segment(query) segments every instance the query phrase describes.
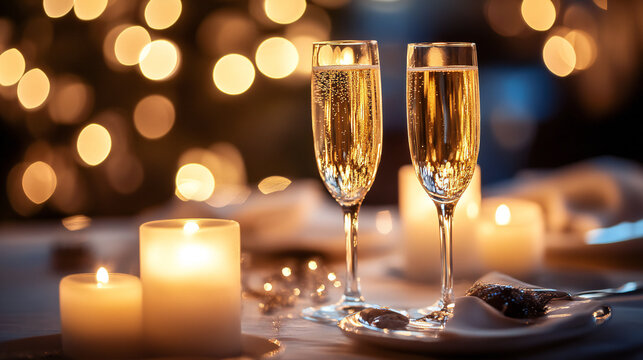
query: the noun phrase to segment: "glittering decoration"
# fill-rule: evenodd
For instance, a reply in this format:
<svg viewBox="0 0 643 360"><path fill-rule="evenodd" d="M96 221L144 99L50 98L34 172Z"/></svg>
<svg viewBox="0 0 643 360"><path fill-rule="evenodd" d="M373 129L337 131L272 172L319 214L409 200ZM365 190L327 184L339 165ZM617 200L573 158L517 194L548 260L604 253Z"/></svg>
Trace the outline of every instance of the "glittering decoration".
<svg viewBox="0 0 643 360"><path fill-rule="evenodd" d="M341 283L334 272L329 272L324 265L322 259L316 257L314 258L291 259L264 278L260 287L253 287L248 284L247 277L242 280L244 298L255 298L259 300L258 308L264 314L272 314L285 308L293 307L300 298L316 304L327 302L330 289L340 287ZM242 268L249 269L250 256L245 253L242 257Z"/></svg>
<svg viewBox="0 0 643 360"><path fill-rule="evenodd" d="M467 291L466 295L478 297L501 312L506 316L514 318L525 319L533 319L545 315L547 309L547 305L551 300L568 297L567 293L540 289L531 289L498 284L477 282Z"/></svg>

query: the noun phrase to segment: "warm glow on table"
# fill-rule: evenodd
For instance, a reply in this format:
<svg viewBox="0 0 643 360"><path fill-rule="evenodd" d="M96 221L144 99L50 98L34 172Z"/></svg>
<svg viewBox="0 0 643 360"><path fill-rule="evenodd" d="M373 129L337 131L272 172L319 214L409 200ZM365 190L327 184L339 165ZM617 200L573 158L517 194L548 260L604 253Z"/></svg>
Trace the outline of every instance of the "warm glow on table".
<svg viewBox="0 0 643 360"><path fill-rule="evenodd" d="M135 357L140 354L142 339L142 300L141 283L137 277L125 274L109 274L105 268L101 268L94 274L75 274L64 277L60 283L60 308L63 351L66 357L77 359L107 359Z"/></svg>
<svg viewBox="0 0 643 360"><path fill-rule="evenodd" d="M438 279L440 272L440 241L438 219L436 206L421 185L411 164L401 167L398 174L399 186L399 196L400 216L404 241L405 267L405 274L411 278L421 280ZM456 206L453 222L453 240L454 272L455 276L476 276L479 269L479 263L476 238L477 234L477 221L481 200L481 186L480 167L477 165L473 178Z"/></svg>
<svg viewBox="0 0 643 360"><path fill-rule="evenodd" d="M479 241L479 250L484 267L489 271L499 271L514 276L526 276L541 268L544 254L544 222L540 207L535 203L523 200L504 198L490 198L483 201L482 210L480 218Z"/></svg>
<svg viewBox="0 0 643 360"><path fill-rule="evenodd" d="M240 232L238 223L228 220L202 219L176 219L155 221L143 224L140 229L141 279L143 286L143 318L146 341L150 351L160 355L233 356L239 354L241 349L240 312L241 308L240 265Z"/></svg>

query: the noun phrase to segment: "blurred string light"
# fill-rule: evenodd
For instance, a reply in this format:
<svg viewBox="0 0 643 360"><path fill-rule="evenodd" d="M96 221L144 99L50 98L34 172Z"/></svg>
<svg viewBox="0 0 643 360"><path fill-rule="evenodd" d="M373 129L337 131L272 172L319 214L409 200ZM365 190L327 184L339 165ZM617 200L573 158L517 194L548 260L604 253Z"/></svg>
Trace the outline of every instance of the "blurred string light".
<svg viewBox="0 0 643 360"><path fill-rule="evenodd" d="M299 56L296 48L291 42L284 38L280 37L273 37L263 41L259 46L256 52L255 61L259 70L268 77L278 79L284 78L293 73L299 62Z"/></svg>
<svg viewBox="0 0 643 360"><path fill-rule="evenodd" d="M103 162L107 157L111 151L112 143L111 136L106 128L96 123L92 123L83 128L77 138L77 150L80 157L85 163L91 166L95 166Z"/></svg>
<svg viewBox="0 0 643 360"><path fill-rule="evenodd" d="M548 69L557 76L564 77L570 74L574 69L576 65L576 55L573 47L567 39L556 35L549 38L546 42L543 48L543 59Z"/></svg>
<svg viewBox="0 0 643 360"><path fill-rule="evenodd" d="M48 97L50 89L50 83L46 74L39 68L28 70L20 79L17 88L17 95L20 102L25 109L34 109L42 105Z"/></svg>
<svg viewBox="0 0 643 360"><path fill-rule="evenodd" d="M86 21L93 20L99 17L103 12L107 6L109 0L74 0L74 12L78 19Z"/></svg>
<svg viewBox="0 0 643 360"><path fill-rule="evenodd" d="M484 9L484 14L487 21L494 31L503 36L516 36L522 33L526 29L525 24L522 20L520 15L521 11L521 4L520 0L487 0Z"/></svg>
<svg viewBox="0 0 643 360"><path fill-rule="evenodd" d="M116 38L114 44L114 51L116 59L123 65L130 66L138 64L143 49L151 42L151 38L146 29L140 26L129 26L121 31Z"/></svg>
<svg viewBox="0 0 643 360"><path fill-rule="evenodd" d="M244 56L239 54L228 54L217 61L213 69L213 80L216 87L221 91L229 95L238 95L243 93L249 89L253 82L255 77L255 71L252 62Z"/></svg>
<svg viewBox="0 0 643 360"><path fill-rule="evenodd" d="M193 148L189 149L182 154L179 159L179 166L191 163L197 163L206 167L214 177L216 183L216 187L207 202L210 206L217 207L222 207L227 205L243 203L251 192L246 185L247 181L245 168L242 156L238 149L234 145L227 143L216 143L206 149L204 148Z"/></svg>
<svg viewBox="0 0 643 360"><path fill-rule="evenodd" d="M160 80L164 80L172 76L176 71L178 67L180 57L178 48L171 42L167 40L155 40L145 46L141 52L139 58L139 66L142 73L148 79L157 81Z"/></svg>
<svg viewBox="0 0 643 360"><path fill-rule="evenodd" d="M265 178L259 182L258 187L259 191L266 195L269 194L285 190L292 182L291 180L285 177L281 176L272 176Z"/></svg>
<svg viewBox="0 0 643 360"><path fill-rule="evenodd" d="M330 35L331 25L331 21L327 12L323 8L312 5L306 8L306 11L302 17L297 21L287 26L285 30L285 38L291 38L299 36L308 36L318 38L322 40L328 39Z"/></svg>
<svg viewBox="0 0 643 360"><path fill-rule="evenodd" d="M177 172L175 180L177 194L181 200L206 201L212 194L215 187L215 180L210 170L201 164L192 163L181 166Z"/></svg>
<svg viewBox="0 0 643 360"><path fill-rule="evenodd" d="M82 121L88 114L93 104L93 92L92 88L77 77L73 75L63 75L54 79L51 93L51 97L48 103L48 112L53 122L61 124L73 124Z"/></svg>
<svg viewBox="0 0 643 360"><path fill-rule="evenodd" d="M114 27L109 30L105 36L102 49L103 51L103 55L107 65L113 70L117 71L121 71L125 69L116 57L115 50L115 46L116 40L123 30L130 26L126 24L122 24Z"/></svg>
<svg viewBox="0 0 643 360"><path fill-rule="evenodd" d="M7 197L11 206L15 212L22 216L29 216L36 212L40 208L30 200L26 196L22 186L22 179L28 164L21 162L13 167L9 172L7 178Z"/></svg>
<svg viewBox="0 0 643 360"><path fill-rule="evenodd" d="M223 9L211 13L200 24L197 31L197 42L203 51L213 57L217 57L227 53L248 53L252 50L255 43L258 32L256 23L245 13L235 9Z"/></svg>
<svg viewBox="0 0 643 360"><path fill-rule="evenodd" d="M264 9L268 18L278 24L289 24L295 22L303 15L306 9L306 0L264 0Z"/></svg>
<svg viewBox="0 0 643 360"><path fill-rule="evenodd" d="M144 137L150 139L157 139L166 135L171 129L175 121L175 111L174 106L170 100L161 95L149 95L138 102L134 110L133 118L136 130Z"/></svg>
<svg viewBox="0 0 643 360"><path fill-rule="evenodd" d="M290 40L296 48L298 53L299 59L298 63L295 70L296 74L303 76L310 76L312 69L312 63L310 60L313 54L312 43L316 41L320 41L320 38L309 36L303 35L290 38Z"/></svg>
<svg viewBox="0 0 643 360"><path fill-rule="evenodd" d="M21 52L17 48L12 48L5 51L0 54L0 85L5 86L11 86L18 82L23 75L25 70L25 60Z"/></svg>
<svg viewBox="0 0 643 360"><path fill-rule="evenodd" d="M572 46L576 55L575 70L585 70L592 66L596 59L597 55L597 46L593 38L587 33L581 30L570 30L564 37Z"/></svg>
<svg viewBox="0 0 643 360"><path fill-rule="evenodd" d="M545 31L551 28L555 21L556 17L556 9L551 0L523 0L521 7L521 13L525 23L533 29L539 31Z"/></svg>
<svg viewBox="0 0 643 360"><path fill-rule="evenodd" d="M608 0L593 0L594 4L600 8L607 11L608 9Z"/></svg>
<svg viewBox="0 0 643 360"><path fill-rule="evenodd" d="M50 165L41 161L36 161L27 167L22 177L22 187L25 194L29 200L36 204L41 204L48 200L52 195L56 189L57 181L56 174Z"/></svg>
<svg viewBox="0 0 643 360"><path fill-rule="evenodd" d="M73 8L74 4L74 0L43 0L43 8L47 16L51 18L58 18L63 16L67 14Z"/></svg>
<svg viewBox="0 0 643 360"><path fill-rule="evenodd" d="M173 25L177 21L181 14L182 10L182 4L180 0L150 0L145 7L144 16L146 22L151 29L160 30L166 29Z"/></svg>

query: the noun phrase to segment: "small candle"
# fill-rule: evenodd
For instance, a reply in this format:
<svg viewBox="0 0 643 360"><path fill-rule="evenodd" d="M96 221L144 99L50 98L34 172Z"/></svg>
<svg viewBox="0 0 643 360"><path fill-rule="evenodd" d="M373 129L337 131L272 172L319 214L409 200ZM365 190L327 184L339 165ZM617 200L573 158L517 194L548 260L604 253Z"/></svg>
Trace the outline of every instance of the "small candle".
<svg viewBox="0 0 643 360"><path fill-rule="evenodd" d="M200 219L179 219L148 222L140 226L140 260L143 291L143 323L145 342L149 352L158 355L213 356L235 356L241 354L241 335L240 229L238 223L230 220Z"/></svg>
<svg viewBox="0 0 643 360"><path fill-rule="evenodd" d="M538 270L542 265L544 254L544 225L543 216L540 208L536 203L524 200L504 198L490 198L483 201L482 206L478 240L483 266L488 270L499 271L514 276L527 276Z"/></svg>
<svg viewBox="0 0 643 360"><path fill-rule="evenodd" d="M141 283L137 277L125 274L109 274L105 268L100 268L96 274L75 274L64 277L61 281L59 287L62 340L63 351L66 357L77 359L99 359L130 358L140 356L140 344L142 340L142 332Z"/></svg>
<svg viewBox="0 0 643 360"><path fill-rule="evenodd" d="M405 273L407 277L417 280L438 280L440 275L440 240L438 219L436 207L420 183L411 164L401 167L398 174L399 186L399 205L404 239ZM453 238L454 274L459 277L468 277L477 276L479 271L479 264L476 246L477 220L481 202L481 188L480 167L477 165L471 182L461 197L455 209L452 234Z"/></svg>

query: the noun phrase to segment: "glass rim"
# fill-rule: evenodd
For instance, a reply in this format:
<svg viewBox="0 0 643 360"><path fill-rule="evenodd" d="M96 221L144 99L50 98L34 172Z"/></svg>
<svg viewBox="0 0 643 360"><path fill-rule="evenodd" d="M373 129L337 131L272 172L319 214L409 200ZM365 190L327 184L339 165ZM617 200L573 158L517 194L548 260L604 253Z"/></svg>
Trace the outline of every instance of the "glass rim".
<svg viewBox="0 0 643 360"><path fill-rule="evenodd" d="M375 40L330 40L326 41L319 41L313 42L313 45L361 45L359 44L366 45L377 45L377 41Z"/></svg>
<svg viewBox="0 0 643 360"><path fill-rule="evenodd" d="M418 42L416 43L409 43L408 46L411 47L476 47L476 44L473 42Z"/></svg>

